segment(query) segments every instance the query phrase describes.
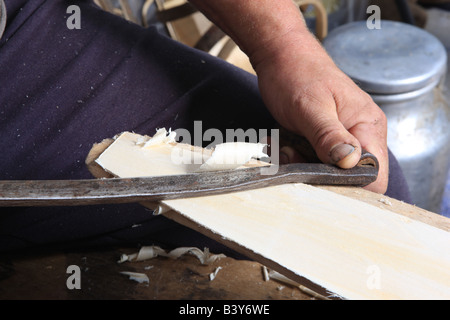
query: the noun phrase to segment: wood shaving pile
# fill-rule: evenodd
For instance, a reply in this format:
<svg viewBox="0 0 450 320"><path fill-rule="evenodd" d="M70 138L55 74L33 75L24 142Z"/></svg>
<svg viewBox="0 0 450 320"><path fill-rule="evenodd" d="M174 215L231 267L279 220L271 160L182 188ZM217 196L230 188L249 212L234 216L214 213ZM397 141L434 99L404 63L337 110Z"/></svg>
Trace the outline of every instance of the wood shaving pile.
<svg viewBox="0 0 450 320"><path fill-rule="evenodd" d="M127 261L134 262L142 261L154 258L158 256L168 257L173 259L177 259L185 254L190 254L195 256L198 258L202 265L208 265L213 264L216 260L227 257L223 254L211 254L208 248L206 248L202 251L195 247L181 247L168 252L161 248L157 246L144 246L136 253L129 255L123 254L118 262L118 263L122 263Z"/></svg>

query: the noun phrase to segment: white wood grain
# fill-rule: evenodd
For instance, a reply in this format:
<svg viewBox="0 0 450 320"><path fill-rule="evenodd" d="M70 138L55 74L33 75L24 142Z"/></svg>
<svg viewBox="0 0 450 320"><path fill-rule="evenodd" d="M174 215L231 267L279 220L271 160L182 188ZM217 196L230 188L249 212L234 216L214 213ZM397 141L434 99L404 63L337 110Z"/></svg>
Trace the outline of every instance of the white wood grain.
<svg viewBox="0 0 450 320"><path fill-rule="evenodd" d="M224 195L164 201L163 205L173 209L165 215L177 221L202 232L218 240L301 283L346 299L450 299L450 233L446 231L381 208L325 190L302 184L290 184ZM135 144L138 134L124 133L96 161L106 170L120 177L177 174L189 171L189 166L175 165L171 162L171 150L178 146L165 144L144 150Z"/></svg>

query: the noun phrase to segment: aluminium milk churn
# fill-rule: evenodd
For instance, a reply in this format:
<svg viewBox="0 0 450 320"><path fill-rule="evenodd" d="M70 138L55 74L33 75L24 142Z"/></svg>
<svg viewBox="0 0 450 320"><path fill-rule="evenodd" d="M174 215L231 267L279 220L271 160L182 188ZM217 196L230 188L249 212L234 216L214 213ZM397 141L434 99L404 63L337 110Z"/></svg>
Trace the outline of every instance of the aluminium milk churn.
<svg viewBox="0 0 450 320"><path fill-rule="evenodd" d="M323 43L325 48L338 66L364 90L369 94L385 113L388 121L388 146L398 160L407 181L414 204L428 210L439 213L449 165L450 151L450 107L443 92L447 65L447 54L445 48L439 40L425 30L405 23L381 20L381 29L369 29L364 21L353 22L339 27L331 32Z"/></svg>

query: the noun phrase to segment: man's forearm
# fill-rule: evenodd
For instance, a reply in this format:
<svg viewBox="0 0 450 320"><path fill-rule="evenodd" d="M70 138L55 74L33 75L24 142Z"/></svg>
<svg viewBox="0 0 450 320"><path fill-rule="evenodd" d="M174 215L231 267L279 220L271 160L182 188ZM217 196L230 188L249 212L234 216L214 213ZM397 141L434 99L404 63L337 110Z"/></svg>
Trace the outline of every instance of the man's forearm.
<svg viewBox="0 0 450 320"><path fill-rule="evenodd" d="M319 158L322 162L335 164L343 168L353 167L359 161L362 147L377 156L380 164L379 179L367 188L382 193L386 191L388 176L388 162L386 140L387 125L384 114L367 93L363 92L356 84L337 67L320 44L309 31L299 9L292 0L189 0L201 11L232 38L249 57L253 67L257 74L260 91L265 104L277 122L287 130L307 138L314 148Z"/></svg>
<svg viewBox="0 0 450 320"><path fill-rule="evenodd" d="M292 32L303 33L309 38L309 32L305 24L301 13L298 7L290 0L190 0L190 2L206 15L210 19L233 39L245 53L251 57L255 51L288 33Z"/></svg>

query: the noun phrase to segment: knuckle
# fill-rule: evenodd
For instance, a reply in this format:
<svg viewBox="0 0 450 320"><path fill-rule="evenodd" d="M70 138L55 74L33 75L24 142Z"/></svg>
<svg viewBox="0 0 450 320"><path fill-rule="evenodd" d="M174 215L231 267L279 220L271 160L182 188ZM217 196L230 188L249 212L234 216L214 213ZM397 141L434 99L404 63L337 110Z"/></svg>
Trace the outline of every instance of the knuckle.
<svg viewBox="0 0 450 320"><path fill-rule="evenodd" d="M363 115L372 125L376 126L382 130L386 129L387 127L387 118L385 114L381 108L374 102L370 96L369 95L369 99L365 102L363 110L364 110Z"/></svg>
<svg viewBox="0 0 450 320"><path fill-rule="evenodd" d="M340 135L340 129L335 126L327 124L319 123L317 123L314 127L313 135L312 136L312 140L314 145L319 148L323 148L332 144L332 140L334 140L336 136Z"/></svg>

